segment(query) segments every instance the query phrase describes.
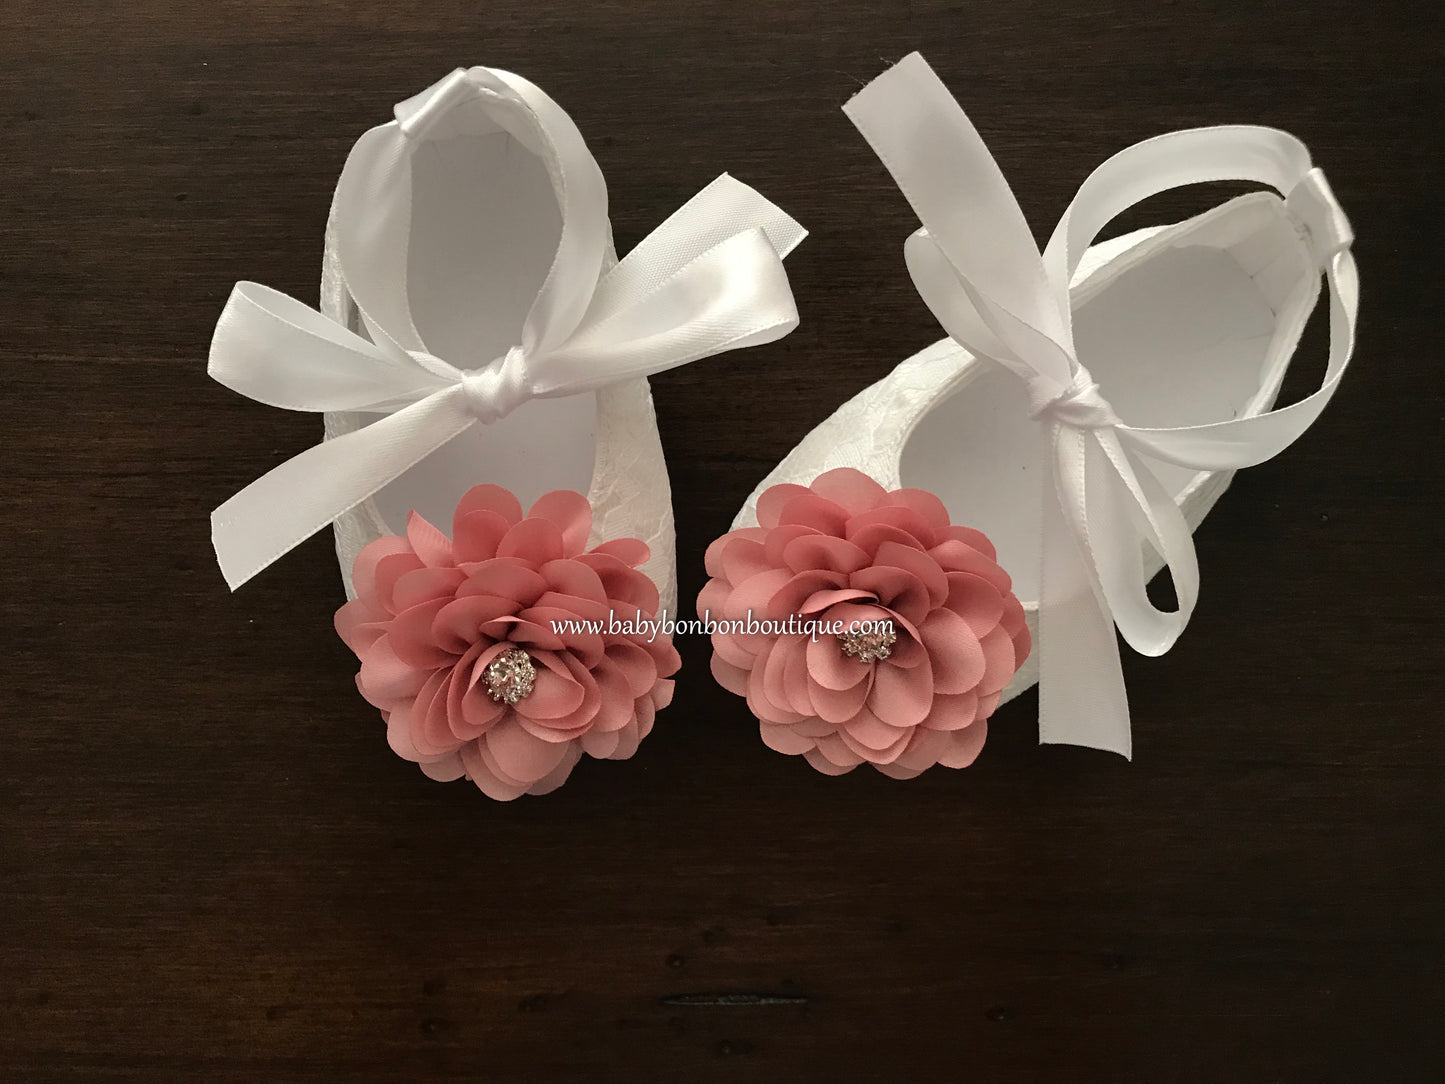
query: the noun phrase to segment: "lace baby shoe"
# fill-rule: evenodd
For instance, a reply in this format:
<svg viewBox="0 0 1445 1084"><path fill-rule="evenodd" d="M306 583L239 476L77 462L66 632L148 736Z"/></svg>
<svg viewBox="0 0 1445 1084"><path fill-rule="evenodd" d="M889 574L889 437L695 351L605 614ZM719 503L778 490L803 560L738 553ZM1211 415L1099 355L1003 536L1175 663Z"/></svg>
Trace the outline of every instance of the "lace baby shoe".
<svg viewBox="0 0 1445 1084"><path fill-rule="evenodd" d="M212 514L213 542L225 578L233 589L331 522L349 601L336 616L337 630L362 660L357 686L385 716L391 748L438 780L469 777L494 799L549 791L562 783L582 754L617 760L631 755L670 696L678 658L668 638L636 626L675 605L675 548L668 478L646 376L708 356L781 338L798 323L781 260L805 235L795 222L753 190L724 174L705 188L619 262L613 252L604 179L572 120L540 89L507 71L460 69L397 108L395 121L370 130L354 145L339 180L327 229L320 312L254 282L237 284L217 325L208 370L219 382L262 403L325 414L325 440L253 482Z"/></svg>
<svg viewBox="0 0 1445 1084"><path fill-rule="evenodd" d="M1352 352L1359 289L1348 221L1302 143L1282 131L1251 126L1179 131L1137 144L1108 160L1085 181L1041 256L1011 191L972 125L922 58L914 53L850 100L844 110L883 160L925 225L904 247L911 278L950 337L928 347L846 403L802 441L757 488L734 522L735 536L774 524L776 487L806 484L839 468L859 470L887 488L909 486L936 494L948 511L985 533L1008 571L1038 649L1001 692L1003 701L1040 682L1040 740L1132 753L1127 704L1114 628L1143 655L1163 654L1183 631L1197 598L1198 572L1191 534L1240 468L1271 458L1311 426L1335 391ZM1144 230L1089 248L1102 226L1131 205L1171 187L1214 180L1246 180L1275 189L1243 196L1177 225ZM1331 320L1330 355L1321 388L1291 406L1270 410L1318 292L1322 270L1328 285ZM1145 584L1166 564L1174 581L1179 609L1164 613L1149 603ZM741 693L735 646L714 635L718 677ZM790 706L821 734L829 717L796 694ZM756 713L760 702L752 682L745 688ZM849 754L873 759L853 742Z"/></svg>

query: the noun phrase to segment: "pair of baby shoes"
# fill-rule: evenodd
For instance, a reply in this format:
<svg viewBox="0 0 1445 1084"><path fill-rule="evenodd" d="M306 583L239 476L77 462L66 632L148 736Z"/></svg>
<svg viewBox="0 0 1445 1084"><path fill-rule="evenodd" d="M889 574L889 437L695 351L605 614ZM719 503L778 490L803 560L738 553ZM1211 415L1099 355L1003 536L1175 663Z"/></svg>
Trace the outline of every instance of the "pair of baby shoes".
<svg viewBox="0 0 1445 1084"><path fill-rule="evenodd" d="M256 480L213 513L213 542L233 589L331 522L348 598L334 624L360 661L359 690L383 715L391 748L439 781L465 777L498 800L556 789L582 757L629 758L670 699L679 662L673 632L710 633L715 679L747 700L768 745L834 775L867 763L896 778L973 762L997 705L1040 682L1040 739L1130 753L1129 722L1115 629L1141 654L1166 652L1186 625L1199 590L1192 534L1239 468L1273 457L1311 425L1335 390L1351 355L1358 289L1348 221L1299 140L1267 127L1220 127L1170 133L1120 151L1087 178L1041 254L1002 174L958 104L916 53L866 86L844 110L892 174L923 225L904 245L909 274L947 335L841 406L765 477L708 556L696 619L676 617L676 560L669 482L646 377L701 358L781 338L799 321L782 262L805 231L753 189L723 174L619 260L612 246L605 181L573 122L525 78L491 68L460 70L396 107L395 120L362 135L341 172L327 229L320 312L255 283L237 284L215 329L209 373L228 387L268 405L325 414L325 440ZM1267 187L1188 220L1092 244L1109 220L1146 197L1184 184L1239 179ZM1330 303L1330 355L1321 388L1291 406L1271 409L1324 275ZM1145 585L1167 566L1178 608L1158 610Z"/></svg>

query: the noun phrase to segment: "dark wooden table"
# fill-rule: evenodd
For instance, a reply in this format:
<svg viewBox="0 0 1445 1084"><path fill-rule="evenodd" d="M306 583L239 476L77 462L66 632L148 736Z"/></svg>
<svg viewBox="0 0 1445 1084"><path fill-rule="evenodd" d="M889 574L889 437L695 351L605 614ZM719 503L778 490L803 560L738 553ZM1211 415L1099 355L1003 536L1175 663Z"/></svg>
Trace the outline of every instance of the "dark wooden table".
<svg viewBox="0 0 1445 1084"><path fill-rule="evenodd" d="M1441 620L1441 8L1419 3L1093 3L666 3L7 0L0 14L0 359L3 363L3 727L0 731L0 1076L195 1079L1350 1081L1445 1080ZM654 389L675 485L683 598L701 587L701 553L765 470L833 407L937 335L901 264L912 213L837 107L865 80L919 47L968 107L1042 235L1091 166L1122 145L1172 127L1234 121L1274 123L1306 138L1355 221L1364 287L1363 333L1349 381L1319 425L1280 459L1245 472L1198 535L1205 590L1191 630L1164 659L1125 658L1136 725L1136 761L1036 743L1034 694L1002 709L978 764L900 785L869 771L831 780L764 748L742 703L713 685L704 642L687 640L678 699L634 761L584 768L554 797L495 805L466 785L436 786L390 754L329 621L340 594L328 536L320 536L231 597L208 548L209 509L317 436L316 420L243 401L205 377L206 344L231 283L250 277L314 302L328 195L350 143L399 101L458 64L485 63L526 73L573 113L607 174L619 246L627 247L724 168L761 188L814 231L789 265L805 324L784 342L662 376ZM1168 220L1216 201L1219 191L1156 200L1124 225ZM1297 386L1320 371L1317 334Z"/></svg>

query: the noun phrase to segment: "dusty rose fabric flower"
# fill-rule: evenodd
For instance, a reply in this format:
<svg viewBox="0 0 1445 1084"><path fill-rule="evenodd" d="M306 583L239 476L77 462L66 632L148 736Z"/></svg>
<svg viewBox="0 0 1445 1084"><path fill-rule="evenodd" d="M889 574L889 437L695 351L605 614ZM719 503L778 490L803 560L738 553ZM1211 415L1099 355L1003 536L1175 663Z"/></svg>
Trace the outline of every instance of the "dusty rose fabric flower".
<svg viewBox="0 0 1445 1084"><path fill-rule="evenodd" d="M365 547L355 560L353 579L357 597L337 611L335 629L362 662L356 683L365 698L383 712L392 749L438 781L469 777L488 796L500 800L548 792L563 784L582 753L601 759L628 759L652 728L655 711L670 702L680 659L669 637L603 632L553 632L553 621L608 621L611 610L622 620L656 615L658 588L636 567L648 559L648 547L638 539L616 539L586 550L593 512L585 496L560 490L540 497L524 518L518 499L501 487L483 484L466 492L455 510L451 538L413 512L405 536L386 536Z"/></svg>
<svg viewBox="0 0 1445 1084"><path fill-rule="evenodd" d="M842 622L892 620L895 641L852 643L833 635L714 631L712 671L723 687L748 699L765 743L779 752L803 755L815 769L836 776L866 762L894 778L912 778L935 764L958 768L971 764L985 743L988 717L1031 648L1023 611L988 539L975 529L951 525L942 501L922 489L887 490L852 468L825 472L809 486L779 484L762 493L756 508L760 527L735 530L715 540L705 555L710 580L699 595L699 611L717 621L811 619Z"/></svg>

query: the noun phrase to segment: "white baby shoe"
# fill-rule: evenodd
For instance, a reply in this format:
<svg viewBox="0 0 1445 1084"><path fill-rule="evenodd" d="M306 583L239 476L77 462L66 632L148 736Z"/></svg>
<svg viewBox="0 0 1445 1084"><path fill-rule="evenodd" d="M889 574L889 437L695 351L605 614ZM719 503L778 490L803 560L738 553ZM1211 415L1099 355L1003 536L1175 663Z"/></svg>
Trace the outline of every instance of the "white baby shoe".
<svg viewBox="0 0 1445 1084"><path fill-rule="evenodd" d="M1115 628L1142 654L1162 655L1182 632L1197 598L1198 574L1191 534L1230 482L1233 470L1274 456L1313 423L1341 380L1352 349L1358 290L1349 223L1302 143L1285 133L1258 127L1223 127L1171 133L1127 148L1087 178L1041 256L1014 197L973 126L922 58L914 53L854 96L844 110L883 160L925 226L906 242L906 261L917 288L948 334L845 403L801 442L756 489L734 522L735 532L757 529L761 497L778 485L805 486L839 468L861 471L883 487L935 493L952 517L990 538L1022 604L1035 650L1001 693L1004 701L1040 681L1040 739L1130 753L1130 730ZM1089 248L1102 226L1128 207L1167 188L1216 180L1247 180L1276 190L1242 196L1185 222L1136 232ZM1330 355L1323 386L1297 404L1270 410L1318 292L1323 270L1331 305ZM1163 613L1150 604L1144 586L1166 564L1174 580L1179 609ZM875 757L855 742L848 756Z"/></svg>
<svg viewBox="0 0 1445 1084"><path fill-rule="evenodd" d="M392 748L438 779L468 775L495 798L545 792L561 782L582 753L611 758L629 755L669 696L677 657L666 637L555 632L554 620L660 613L675 606L675 545L668 478L646 376L711 355L778 339L797 325L797 315L781 260L805 235L797 223L747 186L725 175L711 183L619 262L613 250L604 178L569 116L536 86L508 72L476 67L455 72L396 108L396 120L366 132L352 149L338 183L327 230L320 312L256 283L238 283L217 325L209 373L235 391L276 407L325 413L325 439L248 486L213 513L213 541L226 581L234 588L333 521L348 603L336 627L362 660L359 686L387 719Z"/></svg>

